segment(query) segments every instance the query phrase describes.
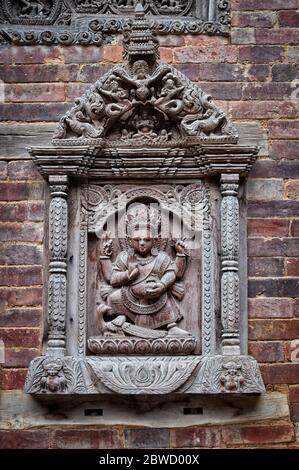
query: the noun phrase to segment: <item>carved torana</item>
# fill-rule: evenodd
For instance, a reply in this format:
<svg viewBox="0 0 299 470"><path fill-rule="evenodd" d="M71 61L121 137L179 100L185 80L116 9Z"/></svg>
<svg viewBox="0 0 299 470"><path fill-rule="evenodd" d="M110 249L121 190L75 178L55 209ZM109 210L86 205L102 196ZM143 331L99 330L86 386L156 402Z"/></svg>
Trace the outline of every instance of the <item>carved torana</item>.
<svg viewBox="0 0 299 470"><path fill-rule="evenodd" d="M49 219L49 252L47 348L44 355L31 362L25 386L26 393L56 395L113 394L136 395L191 394L256 394L265 391L257 362L246 354L246 294L244 269L239 271L240 251L244 243L238 196L239 186L250 170L257 156L258 147L239 144L237 131L224 112L201 89L173 67L159 61L159 45L151 18L158 13L168 22L171 16L188 18L200 2L145 2L136 6L134 2L88 2L76 1L76 11L83 15L89 5L99 16L97 26L101 25L102 15L125 12L136 15L124 35L124 62L115 66L91 87L60 120L50 147L29 149L31 156L50 186ZM45 22L56 2L43 3L44 8L23 9L24 20L33 13ZM217 1L218 9L225 8L226 2Z"/></svg>

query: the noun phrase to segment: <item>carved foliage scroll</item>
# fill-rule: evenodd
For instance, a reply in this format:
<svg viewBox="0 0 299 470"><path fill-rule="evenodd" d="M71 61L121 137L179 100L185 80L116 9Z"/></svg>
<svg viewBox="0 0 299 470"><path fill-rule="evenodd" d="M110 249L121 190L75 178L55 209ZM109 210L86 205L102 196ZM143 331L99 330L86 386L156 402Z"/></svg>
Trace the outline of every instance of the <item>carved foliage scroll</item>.
<svg viewBox="0 0 299 470"><path fill-rule="evenodd" d="M60 43L65 45L76 44L86 45L93 44L100 45L107 35L127 29L132 23L137 0L3 0L0 5L0 38L18 45L41 44L51 44ZM228 34L230 25L229 0L140 0L151 23L161 34L180 34L184 33L193 34Z"/></svg>

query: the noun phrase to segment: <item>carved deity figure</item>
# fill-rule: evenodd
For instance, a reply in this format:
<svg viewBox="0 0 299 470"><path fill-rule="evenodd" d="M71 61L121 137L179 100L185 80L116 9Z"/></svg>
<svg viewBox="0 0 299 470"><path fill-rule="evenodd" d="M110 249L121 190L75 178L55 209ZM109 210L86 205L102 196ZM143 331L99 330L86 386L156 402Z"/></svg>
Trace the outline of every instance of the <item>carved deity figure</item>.
<svg viewBox="0 0 299 470"><path fill-rule="evenodd" d="M61 360L56 358L54 359L46 359L43 363L43 368L44 372L41 381L41 389L44 391L49 391L53 393L58 392L63 392L66 386L66 379L63 372L63 364Z"/></svg>
<svg viewBox="0 0 299 470"><path fill-rule="evenodd" d="M220 377L220 382L224 390L229 391L237 391L241 389L244 383L244 378L242 374L242 368L241 364L237 363L234 361L230 361L225 364L222 367L223 370Z"/></svg>
<svg viewBox="0 0 299 470"><path fill-rule="evenodd" d="M128 321L138 328L133 331L146 337L145 330L166 329L167 335L188 336L190 334L176 325L183 318L176 300L182 300L184 293L184 287L179 281L183 278L187 263L186 247L184 241L178 241L175 246L176 256L174 261L163 249L158 250L160 218L159 211L153 207L138 203L129 208L127 212L127 240L130 248L120 253L112 265L110 260L111 250L111 242L106 243L106 256L102 257L101 263L104 276L113 289L107 298L108 307L100 304L99 313L108 312L119 316L111 323L120 327Z"/></svg>
<svg viewBox="0 0 299 470"><path fill-rule="evenodd" d="M123 81L132 86L133 90L130 93L142 102L149 100L151 96L151 91L154 92L150 88L151 85L158 80L168 71L169 67L160 67L156 73L150 74L149 64L144 60L137 60L132 67L132 71L133 77L129 76L129 75L125 69L121 68L114 70L114 74L118 75Z"/></svg>

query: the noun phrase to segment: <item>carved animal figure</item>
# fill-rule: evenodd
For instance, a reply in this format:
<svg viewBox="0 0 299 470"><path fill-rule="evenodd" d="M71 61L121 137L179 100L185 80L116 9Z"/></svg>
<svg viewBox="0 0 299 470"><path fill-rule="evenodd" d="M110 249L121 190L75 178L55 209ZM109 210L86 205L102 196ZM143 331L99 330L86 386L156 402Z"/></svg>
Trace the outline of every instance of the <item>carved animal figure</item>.
<svg viewBox="0 0 299 470"><path fill-rule="evenodd" d="M181 128L185 131L187 135L192 135L192 136L204 134L207 135L211 134L218 126L223 119L225 118L225 114L223 112L208 110L203 116L201 115L198 116L194 115L188 115L184 117L181 123Z"/></svg>
<svg viewBox="0 0 299 470"><path fill-rule="evenodd" d="M47 6L43 0L20 0L22 5L20 11L21 15L32 16L47 16L50 12L51 11L49 5Z"/></svg>

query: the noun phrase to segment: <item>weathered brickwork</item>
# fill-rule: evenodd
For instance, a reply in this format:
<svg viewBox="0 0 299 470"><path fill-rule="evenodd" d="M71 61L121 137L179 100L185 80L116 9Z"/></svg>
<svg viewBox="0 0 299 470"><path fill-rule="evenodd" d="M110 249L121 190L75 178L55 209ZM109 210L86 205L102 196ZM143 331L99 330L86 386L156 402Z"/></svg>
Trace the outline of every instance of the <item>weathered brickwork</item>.
<svg viewBox="0 0 299 470"><path fill-rule="evenodd" d="M161 59L174 64L214 97L236 123L256 123L266 138L247 185L248 215L248 234L249 352L260 364L268 391L278 390L287 395L290 407L290 419L233 425L162 429L107 427L93 429L81 427L74 429L46 427L42 429L0 431L0 448L18 447L25 448L102 448L125 447L129 448L206 447L299 447L295 424L299 422L299 353L294 350L299 334L299 258L299 15L297 0L232 0L232 33L230 38L201 36L165 36L161 38ZM114 64L121 61L121 38L117 36L112 44L101 48L77 46L65 47L18 47L1 45L0 50L0 79L4 81L5 102L0 106L0 306L0 337L5 343L6 350L5 363L0 375L2 390L22 389L29 361L40 354L44 327L42 312L44 266L43 254L45 213L44 200L46 189L42 179L28 159L25 146L48 143L55 122L70 108L73 101Z"/></svg>

